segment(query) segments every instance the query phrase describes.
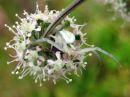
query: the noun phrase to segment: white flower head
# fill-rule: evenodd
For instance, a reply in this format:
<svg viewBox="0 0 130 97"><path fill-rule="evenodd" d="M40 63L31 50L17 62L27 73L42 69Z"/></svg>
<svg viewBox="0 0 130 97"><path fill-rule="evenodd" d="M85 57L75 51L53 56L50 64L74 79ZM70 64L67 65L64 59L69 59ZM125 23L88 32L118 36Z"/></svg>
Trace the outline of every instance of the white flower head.
<svg viewBox="0 0 130 97"><path fill-rule="evenodd" d="M130 22L130 13L128 9L127 8L127 0L96 0L99 2L105 4L110 4L112 8L112 9L115 13L115 15L116 13L119 18L119 15L122 19L128 22ZM115 19L115 18L116 17L112 18Z"/></svg>
<svg viewBox="0 0 130 97"><path fill-rule="evenodd" d="M40 81L40 85L42 85L42 82L45 81L49 80L53 80L54 84L59 79L63 79L68 83L72 81L72 79L68 78L69 74L72 73L78 75L78 72L83 68L85 68L87 62L85 62L85 58L91 54L87 54L87 52L92 52L97 50L111 56L111 55L97 47L92 47L91 45L87 45L84 37L85 33L84 35L80 30L83 25L79 25L75 23L76 19L68 16L58 25L52 34L46 37L43 37L44 33L50 24L54 22L57 17L59 16L62 11L58 11L54 10L49 11L47 5L44 12L40 11L37 4L37 8L35 13L33 14L28 14L25 10L24 12L25 18L20 18L17 14L16 16L22 21L16 23L12 28L7 25L4 26L8 27L11 32L15 35L13 39L7 43L5 49L9 48L13 49L16 53L15 57L11 55L14 59L13 61L8 62L8 65L9 64L16 61L19 63L15 66L17 67L12 72L12 74L18 74L20 79L24 78L27 75L32 75L36 83ZM82 45L86 45L88 46L86 48L82 48Z"/></svg>

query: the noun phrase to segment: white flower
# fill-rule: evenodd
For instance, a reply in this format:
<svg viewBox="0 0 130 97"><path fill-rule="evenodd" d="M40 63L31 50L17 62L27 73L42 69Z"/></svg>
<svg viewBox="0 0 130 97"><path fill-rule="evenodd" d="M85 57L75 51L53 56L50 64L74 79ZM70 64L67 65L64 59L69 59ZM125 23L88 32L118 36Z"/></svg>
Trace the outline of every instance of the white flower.
<svg viewBox="0 0 130 97"><path fill-rule="evenodd" d="M7 50L7 48L11 48L12 49L16 52L16 56L10 55L15 59L7 63L9 64L17 61L18 63L15 68L12 72L12 74L16 74L19 75L19 79L23 78L27 75L32 75L36 83L39 81L41 86L43 81L52 80L55 84L57 79L63 79L68 83L72 81L72 79L68 78L67 75L73 72L74 72L74 74L78 75L78 71L81 71L82 68L85 68L87 62L84 62L86 57L92 54L87 54L88 52L99 51L103 53L112 57L110 54L96 47L91 47L91 45L87 45L87 47L83 49L82 50L82 45L86 45L84 35L80 30L83 25L79 25L75 23L75 19L68 16L65 18L59 26L63 26L63 28L61 29L57 29L57 32L47 37L43 37L44 33L49 25L55 21L55 20L59 15L62 11L54 11L56 10L49 11L47 7L47 5L44 12L42 12L38 9L38 5L35 13L33 14L28 14L28 13L24 11L25 18L20 18L17 14L16 16L21 20L20 24L18 21L12 28L7 25L4 26L8 27L11 32L15 35L13 39L7 43L6 44L5 50ZM74 29L72 30L70 32L70 29Z"/></svg>
<svg viewBox="0 0 130 97"><path fill-rule="evenodd" d="M26 52L28 53L25 57L25 59L32 60L32 61L38 58L38 52L36 51L31 50Z"/></svg>
<svg viewBox="0 0 130 97"><path fill-rule="evenodd" d="M22 30L27 32L31 32L35 29L36 25L36 21L28 22L26 21L28 20L23 20L21 24L21 28Z"/></svg>
<svg viewBox="0 0 130 97"><path fill-rule="evenodd" d="M128 9L127 8L127 4L125 0L96 0L101 2L99 3L109 4L113 7L112 8L117 15L120 16L120 17L128 22L130 22L130 13ZM115 18L114 17L114 19L115 19Z"/></svg>

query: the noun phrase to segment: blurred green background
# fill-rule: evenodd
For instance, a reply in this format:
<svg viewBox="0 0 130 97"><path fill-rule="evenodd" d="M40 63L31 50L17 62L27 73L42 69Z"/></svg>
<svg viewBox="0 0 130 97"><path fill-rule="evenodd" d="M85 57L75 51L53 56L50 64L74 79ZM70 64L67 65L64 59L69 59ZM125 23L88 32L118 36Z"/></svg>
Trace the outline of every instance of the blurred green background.
<svg viewBox="0 0 130 97"><path fill-rule="evenodd" d="M88 0L86 1L72 12L70 16L75 16L77 23L82 24L86 24L82 31L87 34L87 43L92 44L101 48L109 52L115 56L119 60L120 64L117 63L112 59L107 56L100 53L101 58L102 60L102 64L99 64L98 59L95 55L87 59L88 63L86 70L83 70L83 74L79 77L75 76L72 76L73 82L69 84L61 80L55 85L51 82L45 82L42 87L39 87L39 84L35 84L31 77L28 76L22 80L18 80L17 76L11 76L11 72L15 66L15 64L7 65L7 61L13 59L8 56L8 51L4 51L4 47L6 42L10 40L13 36L4 26L5 22L10 25L14 24L17 19L14 14L18 13L21 17L22 15L23 9L32 14L35 10L35 4L36 0L0 0L0 97L130 97L130 23L123 20L119 17L114 20L112 19L115 18L113 11L108 11L110 8L110 6L104 6L103 4L95 2L97 0ZM41 10L44 10L45 3L49 5L49 9L55 9L60 10L65 7L74 0L37 0Z"/></svg>

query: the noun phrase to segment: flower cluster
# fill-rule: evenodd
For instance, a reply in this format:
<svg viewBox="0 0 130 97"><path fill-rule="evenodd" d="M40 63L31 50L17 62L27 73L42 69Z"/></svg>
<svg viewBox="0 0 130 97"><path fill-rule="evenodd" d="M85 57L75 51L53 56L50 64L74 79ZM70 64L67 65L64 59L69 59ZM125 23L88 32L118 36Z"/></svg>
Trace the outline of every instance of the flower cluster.
<svg viewBox="0 0 130 97"><path fill-rule="evenodd" d="M45 37L44 38L44 33L50 24L54 22L59 15L60 15L62 11L58 11L54 10L49 11L47 5L45 8L44 12L40 11L37 4L35 13L31 14L28 14L25 10L23 14L24 16L25 14L25 18L21 18L16 13L16 15L20 20L20 22L16 22L16 24L11 27L6 24L5 26L8 27L11 32L15 35L13 39L10 41L6 43L6 45L5 50L9 48L14 49L15 53L16 52L15 56L11 55L14 59L13 61L8 62L8 64L12 63L13 62L17 62L16 68L12 71L12 74L16 74L19 75L19 79L23 78L27 75L32 75L36 83L40 81L40 85L42 85L42 82L48 80L52 80L55 84L57 80L58 79L63 79L68 83L72 81L68 76L73 73L77 75L78 75L78 72L82 70L83 67L84 69L87 63L84 59L88 56L91 56L91 52L90 54L89 52L97 51L96 50L108 55L111 56L111 55L101 49L100 48L89 45L87 45L84 36L86 35L81 32L81 28L84 26L82 25L75 24L76 20L74 17L72 18L68 16L64 18L62 22L53 30L49 36ZM82 48L83 45L86 45L86 48Z"/></svg>
<svg viewBox="0 0 130 97"><path fill-rule="evenodd" d="M108 4L112 5L112 8L116 13L117 14L123 19L129 22L130 22L130 13L127 9L127 2L126 4L125 0L97 0L99 1L105 3L103 4Z"/></svg>

